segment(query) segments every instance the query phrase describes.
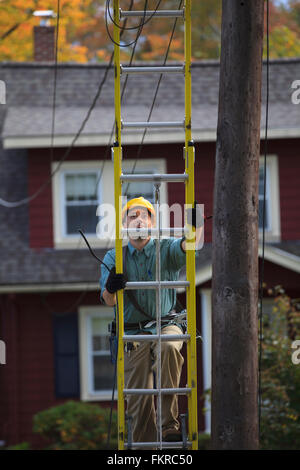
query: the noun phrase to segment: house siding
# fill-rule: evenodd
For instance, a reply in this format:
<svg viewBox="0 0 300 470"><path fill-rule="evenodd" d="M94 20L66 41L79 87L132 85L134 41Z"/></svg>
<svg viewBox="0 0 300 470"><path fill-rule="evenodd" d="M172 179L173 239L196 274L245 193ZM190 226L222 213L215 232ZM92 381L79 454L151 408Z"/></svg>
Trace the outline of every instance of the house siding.
<svg viewBox="0 0 300 470"><path fill-rule="evenodd" d="M296 138L283 141L270 141L268 147L268 154L277 155L278 159L280 206L281 240L295 240L300 239L300 220L298 216L300 212L300 188L298 175L300 174L300 157ZM213 210L213 195L215 156L215 142L195 143L195 198L198 203L204 204L206 215L211 215ZM30 248L50 248L54 246L53 235L52 188L50 183L45 190L30 205ZM162 158L166 160L168 173L184 173L183 146L178 144L166 144L164 145L145 145L140 158L146 159L153 158ZM29 151L28 173L29 177L29 194L33 194L50 176L50 149L35 149ZM95 160L101 164L101 160L105 155L106 148L81 148L74 148L67 160L74 161ZM168 183L168 198L170 206L175 203L184 204L184 185L180 183ZM124 148L123 159L135 159L138 152L138 145L129 145ZM212 239L212 222L208 221L205 228L205 242L210 243ZM54 158L56 162L62 157L65 149L55 149ZM263 141L261 147L261 156L264 151Z"/></svg>
<svg viewBox="0 0 300 470"><path fill-rule="evenodd" d="M51 183L30 205L30 248L54 248L53 231L52 192ZM215 143L196 144L195 163L196 200L200 203L205 205L205 214L212 214L212 205ZM184 173L183 145L173 144L167 145L150 145L143 147L142 160L157 158L166 160L168 173ZM29 194L34 194L44 182L48 180L51 170L49 149L35 149L29 151L29 168L28 172L29 182ZM101 160L105 153L105 148L75 148L66 161L73 161L96 160L101 166ZM168 183L168 199L170 205L177 203L184 204L185 196L184 183ZM138 146L131 146L125 147L123 159L135 159L138 151ZM211 221L206 226L205 236L206 242L211 242ZM62 158L64 149L57 149L55 153L55 162Z"/></svg>
<svg viewBox="0 0 300 470"><path fill-rule="evenodd" d="M0 296L0 315L2 326L2 333L1 338L7 343L7 364L0 367L0 387L2 391L2 399L0 405L0 439L5 440L7 446L22 442L30 442L34 448L46 446L44 441L32 431L32 418L37 412L62 403L70 399L77 399L72 397L63 399L55 397L55 369L54 346L53 315L63 313L69 310L81 296L80 292L75 293L25 294L4 295ZM198 343L198 362L199 428L203 430L204 422L202 415L203 403L201 399L202 391L202 360L201 343ZM87 293L82 304L87 305L97 305L99 301L98 293ZM185 398L181 398L179 402L180 413L186 412ZM186 386L186 366L184 366L181 382L182 386ZM201 329L200 304L197 308L198 329ZM102 406L110 406L110 401L98 403ZM185 301L185 296L181 294L180 299L183 304ZM77 311L79 305L72 311Z"/></svg>
<svg viewBox="0 0 300 470"><path fill-rule="evenodd" d="M300 176L300 157L299 146L288 149L280 149L279 167L280 181L281 231L282 240L299 240L300 236Z"/></svg>

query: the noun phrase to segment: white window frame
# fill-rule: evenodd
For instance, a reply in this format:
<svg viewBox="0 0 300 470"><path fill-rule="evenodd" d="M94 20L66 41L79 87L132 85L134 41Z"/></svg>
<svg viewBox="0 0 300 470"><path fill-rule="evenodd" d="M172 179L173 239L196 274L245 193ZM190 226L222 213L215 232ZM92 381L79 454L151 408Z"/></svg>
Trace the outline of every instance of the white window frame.
<svg viewBox="0 0 300 470"><path fill-rule="evenodd" d="M92 362L93 354L92 356L91 335L91 324L93 318L98 318L102 316L110 316L113 320L114 313L112 307L101 306L100 304L96 306L83 306L79 307L79 336L80 380L80 397L82 401L107 401L112 399L112 390L95 391L93 388L93 378L92 373L93 369ZM115 365L111 363L112 372ZM115 392L115 400L117 400L116 394Z"/></svg>
<svg viewBox="0 0 300 470"><path fill-rule="evenodd" d="M166 174L166 163L165 159L151 159L137 160L131 159L127 159L122 161L122 168L126 171L131 172L135 163L136 163L134 170L134 172L145 173L153 173ZM160 193L161 203L167 203L168 198L167 197L167 183L162 183L160 187ZM125 181L123 184L124 188L126 188L127 183Z"/></svg>
<svg viewBox="0 0 300 470"><path fill-rule="evenodd" d="M83 169L66 169L60 173L61 182L60 183L62 197L60 199L61 208L60 209L61 226L62 232L62 237L70 239L78 238L78 234L68 234L66 230L66 210L65 212L66 204L66 186L65 175L75 175L89 174L93 173L97 175L98 179L100 174L99 168L98 170L90 169L91 170L86 169L82 170ZM102 193L100 185L98 185L97 198L94 205L98 206L101 202L102 198ZM92 234L86 234L90 236Z"/></svg>
<svg viewBox="0 0 300 470"><path fill-rule="evenodd" d="M99 172L103 171L98 190L98 194L99 202L114 206L114 172L113 163L110 159L104 162L100 160L94 161L75 161L63 162L60 166L58 162L54 162L51 169L54 174L52 180L52 195L53 217L53 231L54 247L58 249L73 249L84 243L79 235L65 235L64 220L64 194L63 175L67 173L85 172L87 173L93 171ZM145 172L166 173L166 160L157 158L150 159L138 160L136 165L135 170L141 172ZM88 235L89 242L97 248L101 248L108 249L114 247L114 237L101 239L95 232L95 235ZM162 183L160 188L161 198L161 204L167 204L168 200L167 195L167 187L166 183ZM134 159L127 159L122 161L122 167L127 170L131 170L136 160ZM164 226L164 219L162 223Z"/></svg>
<svg viewBox="0 0 300 470"><path fill-rule="evenodd" d="M54 247L60 249L73 248L77 248L79 243L83 244L80 235L73 234L67 235L65 232L65 210L64 175L70 173L89 173L94 172L99 174L102 171L101 162L97 161L89 161L81 162L72 161L68 162L64 162L60 166L58 162L53 162L51 170L54 175L52 179L52 196L53 218L53 231ZM100 179L102 183L98 185L98 203L101 203L105 195L109 189L109 185L107 185L107 173L109 173L109 168L105 163L103 169L103 174L105 171L105 177ZM89 240L94 244L99 241L95 233L94 235L88 235Z"/></svg>
<svg viewBox="0 0 300 470"><path fill-rule="evenodd" d="M280 210L279 175L278 162L278 155L267 155L266 164L266 203L269 216L269 224L265 228L265 237L267 241L273 241L275 242L280 241L281 237ZM264 166L264 157L260 157L260 167ZM259 229L259 236L261 240L262 234L262 229Z"/></svg>

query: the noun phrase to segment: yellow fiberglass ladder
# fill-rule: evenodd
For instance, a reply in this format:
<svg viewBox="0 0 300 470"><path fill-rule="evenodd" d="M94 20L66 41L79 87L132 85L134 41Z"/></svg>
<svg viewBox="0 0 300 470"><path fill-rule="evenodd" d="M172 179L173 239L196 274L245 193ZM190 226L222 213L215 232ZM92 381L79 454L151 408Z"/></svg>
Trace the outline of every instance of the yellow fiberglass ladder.
<svg viewBox="0 0 300 470"><path fill-rule="evenodd" d="M117 292L118 313L117 324L118 345L117 376L118 398L118 446L119 450L145 448L188 448L196 451L198 444L197 405L196 321L195 270L195 229L185 222L186 228L179 229L184 234L191 249L186 249L186 281L163 281L160 277L160 237L164 230L161 226L159 213L160 195L159 189L161 182L185 182L185 208L193 208L194 200L194 146L191 134L191 0L185 0L183 10L129 11L121 11L119 0L114 0L114 71L115 93L115 140L112 150L112 154L114 165L114 180L116 219L116 273L123 273L123 256L122 247L123 233L131 229L123 229L121 217L122 209L122 183L133 181L137 182L152 181L156 188L155 197L157 215L156 234L156 280L145 282L127 282L125 289L143 289L147 288L156 290L156 313L157 335L142 335L124 336L124 321L123 290ZM182 66L123 67L120 63L120 22L123 17L144 17L151 17L152 22L157 17L181 18L184 24L184 50L185 60ZM121 100L120 79L121 75L130 73L180 73L184 75L185 81L185 116L183 120L178 122L122 122L121 117ZM127 128L150 128L158 128L178 127L185 130L185 145L184 149L185 169L184 174L122 174L122 165L121 130ZM158 366L156 382L156 389L125 389L124 382L124 341L158 341ZM158 437L157 442L133 443L129 431L126 442L125 417L125 397L130 394L151 394L156 396L157 402L157 419ZM187 342L187 386L183 388L161 389L160 363L161 340L175 341L179 339ZM181 442L163 442L161 424L161 398L163 394L174 394L188 395L188 434ZM162 288L177 288L186 287L187 333L180 335L161 335L160 331L161 321L161 310L160 297Z"/></svg>

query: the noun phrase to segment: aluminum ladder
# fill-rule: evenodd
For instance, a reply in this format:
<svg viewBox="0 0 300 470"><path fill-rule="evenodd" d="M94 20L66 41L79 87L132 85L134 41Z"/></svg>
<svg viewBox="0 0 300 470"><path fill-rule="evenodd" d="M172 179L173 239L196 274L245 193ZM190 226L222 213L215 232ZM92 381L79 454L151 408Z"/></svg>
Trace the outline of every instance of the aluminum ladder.
<svg viewBox="0 0 300 470"><path fill-rule="evenodd" d="M114 82L115 104L115 140L112 150L112 154L114 165L114 198L116 214L116 238L115 242L116 254L116 273L123 273L122 242L124 231L121 218L122 206L122 183L126 181L152 181L156 187L156 204L159 209L159 187L161 182L183 182L185 186L185 207L192 207L194 203L194 167L195 151L191 133L191 0L184 0L184 6L182 10L132 11L121 11L120 6L120 0L114 0L114 28L113 33L114 43ZM125 289L143 289L147 288L156 289L157 335L124 335L124 325L123 290L117 292L118 312L118 353L117 368L118 406L118 447L120 451L129 448L137 449L142 448L188 448L195 451L198 447L197 400L197 364L196 341L196 306L195 283L195 249L186 250L186 281L164 281L160 279L160 252L159 247L160 237L164 230L160 226L159 212L157 210L156 249L156 280L148 282L127 282ZM120 63L120 20L125 17L145 17L153 16L152 21L157 17L167 17L180 18L184 24L184 53L185 59L183 66L145 67L123 67ZM121 118L121 94L120 79L121 75L130 73L140 74L147 73L178 73L184 75L185 89L185 116L181 121L157 122L123 122ZM170 389L161 389L160 384L160 376L158 372L157 389L145 390L126 390L124 386L124 341L158 341L159 346L163 340L175 341L179 339L187 342L187 384L186 388ZM122 173L122 161L121 130L128 128L144 128L162 128L177 127L185 130L185 145L184 149L185 167L185 172L181 174L126 175ZM159 420L161 413L161 395L171 393L188 395L188 436L185 442L163 442L160 426L158 441L145 443L125 442L125 397L129 394L150 394L157 395L157 415ZM187 335L160 335L160 296L161 288L173 288L182 287L186 288L187 313ZM188 231L187 241L195 248L195 238L194 229L185 223Z"/></svg>

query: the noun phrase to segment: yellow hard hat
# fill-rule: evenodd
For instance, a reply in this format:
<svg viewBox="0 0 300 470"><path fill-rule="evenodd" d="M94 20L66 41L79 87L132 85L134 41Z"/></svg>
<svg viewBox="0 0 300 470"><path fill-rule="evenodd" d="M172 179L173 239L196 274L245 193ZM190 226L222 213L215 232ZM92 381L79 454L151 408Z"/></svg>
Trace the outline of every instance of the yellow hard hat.
<svg viewBox="0 0 300 470"><path fill-rule="evenodd" d="M155 219L155 210L151 202L147 200L143 197L140 197L129 200L122 210L122 220L123 220L125 215L128 211L130 209L134 207L145 207L154 217L154 221Z"/></svg>

